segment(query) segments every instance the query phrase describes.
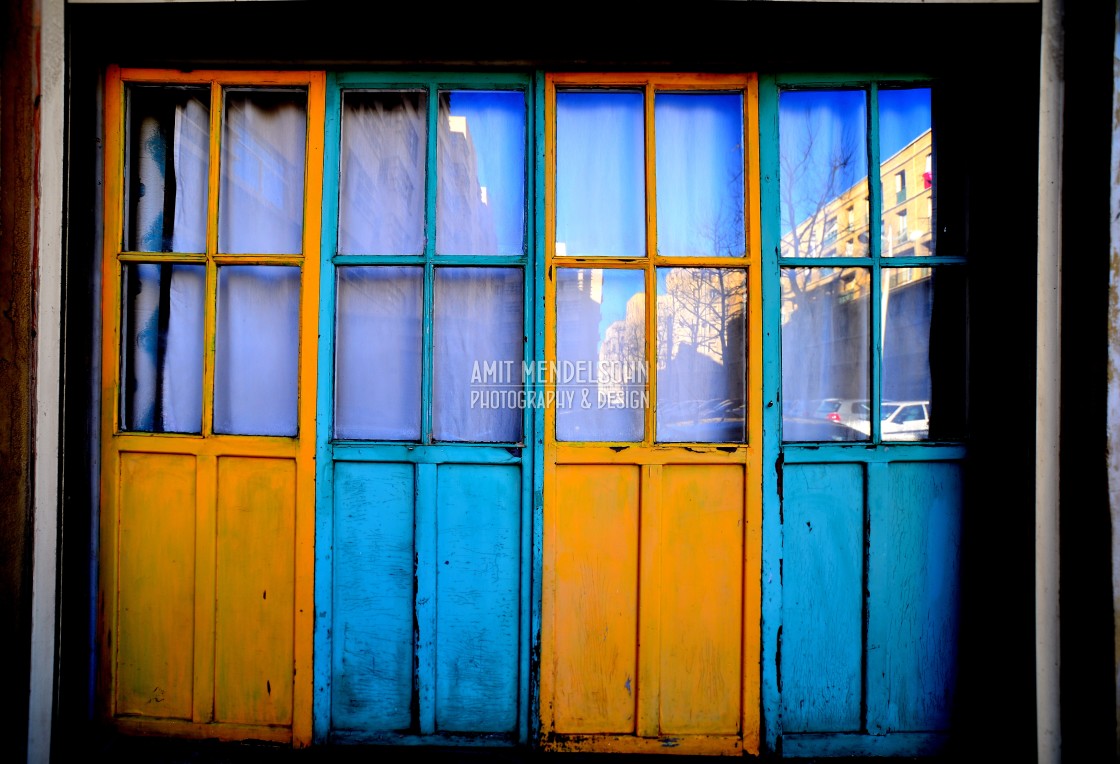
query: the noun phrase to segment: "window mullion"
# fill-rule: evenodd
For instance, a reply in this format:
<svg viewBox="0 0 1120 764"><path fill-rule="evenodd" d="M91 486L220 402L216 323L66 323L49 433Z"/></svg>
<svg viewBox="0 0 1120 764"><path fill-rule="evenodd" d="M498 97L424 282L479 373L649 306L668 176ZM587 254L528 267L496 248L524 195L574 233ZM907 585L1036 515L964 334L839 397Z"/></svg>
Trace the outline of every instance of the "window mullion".
<svg viewBox="0 0 1120 764"><path fill-rule="evenodd" d="M655 416L657 384L657 342L658 336L656 302L657 291L655 259L658 251L657 232L655 102L655 87L647 83L645 90L644 126L646 198L646 262L645 266L646 320L646 360L647 368L646 381L649 405L643 407L644 425L643 444L648 446L655 442Z"/></svg>
<svg viewBox="0 0 1120 764"><path fill-rule="evenodd" d="M203 436L213 435L215 370L217 279L217 266L215 259L217 252L219 191L220 183L220 162L223 92L222 85L211 81L210 128L206 238L206 277L204 306L203 351L202 432Z"/></svg>
<svg viewBox="0 0 1120 764"><path fill-rule="evenodd" d="M868 172L870 204L869 236L870 254L872 259L869 312L871 341L871 387L870 436L873 442L881 441L881 389L884 317L881 313L882 245L882 212L883 202L879 131L879 84L874 82L870 84L868 103L868 123L867 138Z"/></svg>
<svg viewBox="0 0 1120 764"><path fill-rule="evenodd" d="M436 243L436 205L438 185L437 170L439 92L434 83L427 86L427 147L425 159L425 225L422 348L421 427L421 443L432 444L433 417L432 412L433 388L433 365L432 354L433 332L433 287L434 277L433 260Z"/></svg>

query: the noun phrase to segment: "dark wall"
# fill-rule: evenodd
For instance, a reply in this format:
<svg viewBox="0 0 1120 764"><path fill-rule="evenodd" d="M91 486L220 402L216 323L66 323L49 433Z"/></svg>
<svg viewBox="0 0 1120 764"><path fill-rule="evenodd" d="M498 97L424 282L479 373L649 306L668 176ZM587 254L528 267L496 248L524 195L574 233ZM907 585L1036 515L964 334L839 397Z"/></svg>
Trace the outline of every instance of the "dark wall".
<svg viewBox="0 0 1120 764"><path fill-rule="evenodd" d="M32 0L13 0L3 5L3 47L0 62L0 572L0 655L5 656L5 682L12 696L27 698L29 683L31 564L31 460L33 437L33 366L35 229L34 224L37 208L35 176L37 117L36 76L36 31L32 25ZM0 734L13 760L23 759L27 748L27 701L0 715Z"/></svg>
<svg viewBox="0 0 1120 764"><path fill-rule="evenodd" d="M929 73L945 82L944 123L939 123L939 152L958 200L943 244L968 255L971 264L969 404L971 435L966 525L962 551L963 590L957 722L961 746L1001 761L1034 760L1034 435L1034 346L1040 5L1035 3L901 5L738 2L693 2L660 17L649 6L634 6L634 18L603 14L601 4L562 3L532 17L486 17L476 4L437 14L404 3L369 23L354 20L339 3L259 3L68 6L72 66L70 223L67 266L68 358L65 526L75 534L64 552L64 698L68 725L83 717L88 674L88 567L90 501L90 420L77 414L91 383L85 360L95 351L87 318L95 304L90 287L98 251L95 171L96 83L106 62L134 66L414 69L464 68L594 70L609 68L776 72ZM1101 327L1087 332L1100 357L1086 376L1071 367L1071 378L1101 380L1099 433L1089 438L1070 470L1084 469L1094 492L1092 519L1070 533L1099 544L1101 509L1108 518L1103 487L1104 308L1090 299L1072 309L1077 322ZM1102 619L1099 590L1106 573L1094 562L1085 567L1087 627ZM1101 645L1071 660L1084 671L1111 678L1111 652L1104 666ZM1093 719L1105 683L1098 678L1094 695L1068 724L1072 730ZM1096 259L1075 298L1108 282ZM1108 159L1086 145L1084 162L1098 163L1107 176ZM1094 186L1092 201L1104 200L1107 188ZM1099 37L1095 17L1084 31ZM1093 60L1092 71L1112 69Z"/></svg>

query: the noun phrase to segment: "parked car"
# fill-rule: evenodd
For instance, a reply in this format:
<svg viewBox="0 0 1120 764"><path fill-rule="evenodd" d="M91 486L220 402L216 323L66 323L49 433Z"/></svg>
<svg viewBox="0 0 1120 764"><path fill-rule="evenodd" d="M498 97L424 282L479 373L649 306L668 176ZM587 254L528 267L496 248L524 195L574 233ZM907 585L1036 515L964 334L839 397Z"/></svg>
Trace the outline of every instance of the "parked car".
<svg viewBox="0 0 1120 764"><path fill-rule="evenodd" d="M924 440L928 439L929 429L929 401L882 401L880 409L882 439L890 441ZM870 421L866 418L861 421L852 422L851 426L861 431L866 435L870 435Z"/></svg>
<svg viewBox="0 0 1120 764"><path fill-rule="evenodd" d="M825 418L784 416L782 420L782 440L786 442L866 441L869 436L850 425Z"/></svg>
<svg viewBox="0 0 1120 764"><path fill-rule="evenodd" d="M868 399L825 398L820 401L811 416L834 422L851 425L860 421L867 422L870 417L870 403Z"/></svg>

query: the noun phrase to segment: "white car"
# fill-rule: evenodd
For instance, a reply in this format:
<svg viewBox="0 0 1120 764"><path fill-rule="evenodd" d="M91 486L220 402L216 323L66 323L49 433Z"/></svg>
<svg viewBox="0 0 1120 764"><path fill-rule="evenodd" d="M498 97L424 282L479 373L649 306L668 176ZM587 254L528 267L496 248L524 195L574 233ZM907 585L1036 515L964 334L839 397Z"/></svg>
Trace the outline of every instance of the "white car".
<svg viewBox="0 0 1120 764"><path fill-rule="evenodd" d="M929 434L929 401L882 401L880 409L882 439L895 441L926 440ZM870 420L866 419L850 422L851 426L868 435L870 434Z"/></svg>
<svg viewBox="0 0 1120 764"><path fill-rule="evenodd" d="M870 402L866 399L825 398L820 401L813 411L812 416L818 418L855 427L856 422L868 422L870 415Z"/></svg>

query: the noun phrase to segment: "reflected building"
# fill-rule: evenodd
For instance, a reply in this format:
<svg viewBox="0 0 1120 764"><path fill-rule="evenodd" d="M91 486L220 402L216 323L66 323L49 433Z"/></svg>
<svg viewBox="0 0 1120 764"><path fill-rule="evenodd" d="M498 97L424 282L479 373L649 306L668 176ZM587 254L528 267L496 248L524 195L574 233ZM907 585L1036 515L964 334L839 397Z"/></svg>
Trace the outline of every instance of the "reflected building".
<svg viewBox="0 0 1120 764"><path fill-rule="evenodd" d="M659 394L662 400L683 401L692 399L718 401L743 399L745 375L746 270L740 269L707 268L670 268L657 297L658 333L657 361Z"/></svg>
<svg viewBox="0 0 1120 764"><path fill-rule="evenodd" d="M882 215L877 225L871 225L866 176L821 206L781 239L782 257L805 259L804 267L783 267L781 310L784 340L796 357L794 367L787 364L783 373L788 415L811 414L815 402L825 398L870 399L871 296L872 274L867 264L815 266L811 261L818 258L870 257L870 235L880 235L881 290L882 400L931 400L930 362L934 276L956 279L948 270L906 265L892 268L892 259L931 256L934 252L935 207L933 190L932 131L927 129L880 164Z"/></svg>

